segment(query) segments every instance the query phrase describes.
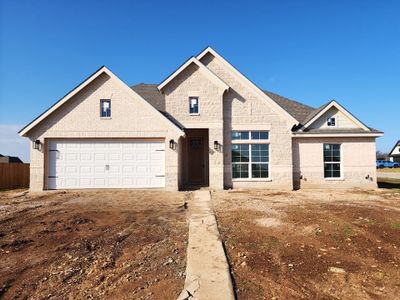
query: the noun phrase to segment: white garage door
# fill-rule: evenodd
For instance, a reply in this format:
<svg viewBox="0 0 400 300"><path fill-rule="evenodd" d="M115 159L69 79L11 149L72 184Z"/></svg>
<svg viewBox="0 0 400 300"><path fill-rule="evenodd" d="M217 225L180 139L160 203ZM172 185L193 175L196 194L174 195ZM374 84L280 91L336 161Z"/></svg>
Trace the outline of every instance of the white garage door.
<svg viewBox="0 0 400 300"><path fill-rule="evenodd" d="M49 144L48 175L48 189L85 188L156 188L165 186L165 145L164 141L133 140L102 140L89 139L87 140L50 140Z"/></svg>

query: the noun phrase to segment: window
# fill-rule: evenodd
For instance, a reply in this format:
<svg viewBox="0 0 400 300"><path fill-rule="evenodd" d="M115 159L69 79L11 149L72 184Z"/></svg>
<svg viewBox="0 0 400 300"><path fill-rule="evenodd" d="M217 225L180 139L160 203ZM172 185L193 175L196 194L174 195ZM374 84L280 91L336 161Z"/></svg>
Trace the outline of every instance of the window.
<svg viewBox="0 0 400 300"><path fill-rule="evenodd" d="M199 101L198 97L189 97L189 113L192 114L198 114L199 112Z"/></svg>
<svg viewBox="0 0 400 300"><path fill-rule="evenodd" d="M335 117L331 117L327 119L327 126L330 127L335 127L336 125L336 119Z"/></svg>
<svg viewBox="0 0 400 300"><path fill-rule="evenodd" d="M248 139L255 140L268 140L269 138L269 132L267 131L232 131L231 138L233 140L250 140Z"/></svg>
<svg viewBox="0 0 400 300"><path fill-rule="evenodd" d="M324 177L327 178L341 178L341 145L339 144L324 144Z"/></svg>
<svg viewBox="0 0 400 300"><path fill-rule="evenodd" d="M110 118L111 116L111 100L100 100L100 116L103 118Z"/></svg>
<svg viewBox="0 0 400 300"><path fill-rule="evenodd" d="M268 141L269 135L268 131L233 131L231 136L232 138L232 177L235 179L250 179L269 178L269 146Z"/></svg>

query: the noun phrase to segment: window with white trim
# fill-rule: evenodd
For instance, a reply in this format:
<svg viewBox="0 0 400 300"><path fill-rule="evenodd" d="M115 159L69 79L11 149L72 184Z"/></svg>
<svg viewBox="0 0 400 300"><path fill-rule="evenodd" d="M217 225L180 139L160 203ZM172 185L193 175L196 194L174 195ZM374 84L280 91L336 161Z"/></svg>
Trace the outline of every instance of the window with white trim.
<svg viewBox="0 0 400 300"><path fill-rule="evenodd" d="M199 112L199 98L197 97L189 97L189 113L192 114L198 114Z"/></svg>
<svg viewBox="0 0 400 300"><path fill-rule="evenodd" d="M232 179L264 179L269 178L269 131L232 131L231 137L232 141L231 155L232 157Z"/></svg>
<svg viewBox="0 0 400 300"><path fill-rule="evenodd" d="M103 118L110 118L111 116L111 100L103 99L101 100L100 101L100 117Z"/></svg>
<svg viewBox="0 0 400 300"><path fill-rule="evenodd" d="M341 145L339 144L324 144L323 147L324 147L323 151L324 159L324 177L327 178L341 178Z"/></svg>
<svg viewBox="0 0 400 300"><path fill-rule="evenodd" d="M327 126L330 127L335 127L336 125L336 118L334 117L329 117L327 120Z"/></svg>

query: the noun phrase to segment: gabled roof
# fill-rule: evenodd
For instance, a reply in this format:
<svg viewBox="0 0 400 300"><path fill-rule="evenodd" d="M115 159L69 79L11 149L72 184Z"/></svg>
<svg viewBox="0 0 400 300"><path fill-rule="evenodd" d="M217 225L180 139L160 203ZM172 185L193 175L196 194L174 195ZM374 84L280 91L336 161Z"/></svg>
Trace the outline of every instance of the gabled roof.
<svg viewBox="0 0 400 300"><path fill-rule="evenodd" d="M159 91L157 87L159 85L155 84L150 84L140 83L131 87L132 89L159 111L165 112L165 96Z"/></svg>
<svg viewBox="0 0 400 300"><path fill-rule="evenodd" d="M268 95L261 89L245 76L237 69L220 55L213 49L209 46L201 52L196 58L200 60L207 54L209 53L215 57L234 74L240 79L242 83L257 94L270 103L273 108L274 108L290 121L294 123L298 122L291 114L284 109L277 103Z"/></svg>
<svg viewBox="0 0 400 300"><path fill-rule="evenodd" d="M398 140L392 149L389 153L389 155L391 155L395 149L396 147L400 145L400 140Z"/></svg>
<svg viewBox="0 0 400 300"><path fill-rule="evenodd" d="M327 103L326 103L317 108L312 111L303 119L301 123L304 124L306 124L311 120L323 110L331 103L329 102Z"/></svg>
<svg viewBox="0 0 400 300"><path fill-rule="evenodd" d="M263 90L266 94L286 111L294 118L300 122L312 111L316 110L311 107L296 101L286 98L275 93ZM157 109L164 112L165 110L165 97L157 88L157 84L150 84L140 83L130 87Z"/></svg>
<svg viewBox="0 0 400 300"><path fill-rule="evenodd" d="M369 128L354 116L342 106L337 102L335 100L331 100L331 101L321 106L321 107L314 111L310 113L310 114L305 120L303 125L306 130L310 125L311 125L317 120L326 112L331 108L334 107L340 111L365 131L370 131L370 128Z"/></svg>
<svg viewBox="0 0 400 300"><path fill-rule="evenodd" d="M105 66L103 66L96 71L67 94L44 112L23 128L19 132L19 136L24 136L33 128L55 111L68 101L80 91L87 86L94 80L99 76L104 73L114 79L119 83L120 83L122 88L126 90L129 94L142 103L157 115L161 118L166 122L171 125L180 133L178 134L184 135L184 132L174 123L164 115L157 110L137 93L128 86Z"/></svg>
<svg viewBox="0 0 400 300"><path fill-rule="evenodd" d="M383 134L383 132L377 130L369 127L369 131L365 131L364 129L358 128L315 128L313 129L309 129L295 132L296 135L300 135L305 134L309 135L310 134Z"/></svg>
<svg viewBox="0 0 400 300"><path fill-rule="evenodd" d="M266 94L286 111L294 118L300 123L302 123L305 118L312 112L316 109L314 108L309 106L301 103L297 101L289 99L275 93L274 93L264 90L265 95Z"/></svg>
<svg viewBox="0 0 400 300"><path fill-rule="evenodd" d="M160 91L177 76L189 66L193 64L197 65L201 71L209 77L209 79L225 90L229 89L229 86L221 79L210 70L201 63L197 58L193 57L191 57L182 65L174 72L163 81L158 87Z"/></svg>

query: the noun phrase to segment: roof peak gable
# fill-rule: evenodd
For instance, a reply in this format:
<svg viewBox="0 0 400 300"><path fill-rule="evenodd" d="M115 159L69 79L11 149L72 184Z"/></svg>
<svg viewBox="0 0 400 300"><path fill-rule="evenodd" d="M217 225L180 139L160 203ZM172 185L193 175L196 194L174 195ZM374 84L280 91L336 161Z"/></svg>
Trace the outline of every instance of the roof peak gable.
<svg viewBox="0 0 400 300"><path fill-rule="evenodd" d="M253 91L262 98L269 102L274 109L282 115L289 121L295 123L295 124L300 122L295 118L287 111L283 108L275 101L260 88L254 83L244 75L236 68L218 53L210 46L207 46L203 51L196 56L196 57L200 62L203 57L209 53L215 57L220 61L226 66L228 70L234 74L246 87Z"/></svg>
<svg viewBox="0 0 400 300"><path fill-rule="evenodd" d="M117 81L121 86L124 89L132 96L139 100L143 104L161 118L167 122L175 128L179 133L179 134L184 135L183 131L149 103L142 97L132 89L109 69L105 66L102 66L83 81L77 86L50 107L36 118L20 130L18 133L20 136L24 136L37 125L46 118L68 101L97 78L103 73L107 74L111 78Z"/></svg>
<svg viewBox="0 0 400 300"><path fill-rule="evenodd" d="M330 109L334 107L339 111L341 112L347 117L351 120L357 125L365 131L371 131L369 127L368 127L357 118L353 115L335 100L333 99L318 108L314 111L310 113L310 114L304 121L303 127L302 131L303 130L308 128L313 124L324 114Z"/></svg>
<svg viewBox="0 0 400 300"><path fill-rule="evenodd" d="M229 89L229 86L220 78L200 62L196 57L192 56L185 62L175 71L171 74L158 85L158 88L161 92L166 85L167 85L177 76L189 66L193 63L197 65L201 71L205 73L212 81L225 90Z"/></svg>

